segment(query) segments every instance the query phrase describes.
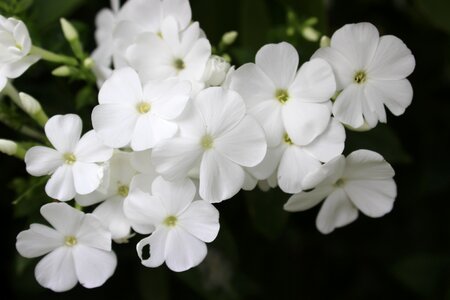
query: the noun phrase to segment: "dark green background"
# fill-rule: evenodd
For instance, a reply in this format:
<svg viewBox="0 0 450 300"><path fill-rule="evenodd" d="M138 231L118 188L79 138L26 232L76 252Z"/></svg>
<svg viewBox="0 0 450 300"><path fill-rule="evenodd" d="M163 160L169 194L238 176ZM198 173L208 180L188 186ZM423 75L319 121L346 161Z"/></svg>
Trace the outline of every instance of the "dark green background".
<svg viewBox="0 0 450 300"><path fill-rule="evenodd" d="M367 133L349 133L345 153L362 147L380 152L395 167L398 195L393 212L380 219L371 219L361 215L356 222L325 236L316 231L314 222L318 209L292 214L284 213L281 208L288 196L278 192L242 192L233 199L219 204L222 228L217 240L210 245L208 258L197 268L181 274L170 272L165 266L155 269L147 269L141 265L133 247L139 237L132 239L129 245L113 245L119 257L116 273L103 287L91 290L80 287L63 294L55 294L39 286L33 276L34 260L19 259L14 247L16 235L28 226L40 204L47 201L40 188L30 191L33 196L14 207L11 203L17 197L11 184L14 177L26 177L23 161L0 155L2 192L0 198L2 227L1 274L9 280L1 283L1 299L110 299L117 297L132 299L438 299L450 299L450 163L449 159L450 105L450 2L446 0L398 0L394 1L372 0L329 1L301 0L192 0L193 19L198 20L213 44L217 44L223 32L237 29L241 35L230 53L237 65L253 60L254 54L264 43L285 40L286 10L290 6L301 20L314 16L319 17L318 29L328 35L346 23L369 21L376 25L381 34L392 34L402 38L416 57L416 68L410 79L414 88L414 100L404 115L396 118L389 114L388 126L380 126ZM68 0L35 0L33 5L19 14L29 25L34 43L59 52L71 54L58 27L58 18L63 16L76 23L87 49L93 50L94 15L108 1ZM85 127L89 126L89 113L95 102L95 90L83 89L83 84L50 77L49 72L56 66L42 61L14 83L18 88L39 98L49 115L78 112L86 119ZM289 38L299 50L302 62L307 60L318 45L295 36ZM0 137L21 140L28 139L0 124ZM26 190L32 183L16 180L16 188Z"/></svg>

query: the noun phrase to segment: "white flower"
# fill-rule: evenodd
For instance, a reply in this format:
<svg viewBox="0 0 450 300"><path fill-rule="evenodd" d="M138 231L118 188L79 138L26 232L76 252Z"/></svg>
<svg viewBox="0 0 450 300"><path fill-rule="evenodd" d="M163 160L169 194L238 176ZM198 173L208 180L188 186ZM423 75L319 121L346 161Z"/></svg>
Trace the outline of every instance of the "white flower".
<svg viewBox="0 0 450 300"><path fill-rule="evenodd" d="M204 87L202 79L208 59L211 55L211 47L208 40L204 38L197 22L190 25L187 29L180 33L179 26L174 18L169 17L164 20L161 31L162 38L154 33L144 33L139 36L134 44L127 48L126 57L131 66L138 72L143 82L165 79L174 76L183 80L188 80L191 82L194 95Z"/></svg>
<svg viewBox="0 0 450 300"><path fill-rule="evenodd" d="M266 156L260 164L253 168L249 168L248 171L259 180L266 180L276 171L278 185L285 193L299 193L302 189L302 181L309 173L315 171L320 167L322 162L327 162L342 153L346 135L342 124L332 118L326 130L309 144L303 146L295 144L287 134L284 135L283 140L279 145L268 149Z"/></svg>
<svg viewBox="0 0 450 300"><path fill-rule="evenodd" d="M223 84L230 68L230 64L222 57L216 55L212 55L209 59L207 63L205 71L203 76L203 80L207 86L219 86Z"/></svg>
<svg viewBox="0 0 450 300"><path fill-rule="evenodd" d="M320 48L312 57L317 58L322 58L328 61L332 67L336 77L337 89L342 91L337 98L333 106L333 114L340 121L355 128L362 127L366 121L370 128L374 128L379 121L385 123L386 119L385 105L396 116L401 115L411 103L413 93L411 85L406 77L411 74L415 66L415 60L411 52L401 40L391 35L379 36L378 30L370 23L346 24L333 34L330 47Z"/></svg>
<svg viewBox="0 0 450 300"><path fill-rule="evenodd" d="M352 152L347 158L341 155L325 164L321 168L307 176L302 183L305 189L315 188L308 192L303 191L292 196L284 206L286 211L301 211L311 208L325 199L316 220L317 229L325 234L332 232L336 228L344 226L354 221L358 215L358 209L366 215L373 218L380 217L391 211L396 194L396 186L393 179L394 171L381 155L369 150L360 150Z"/></svg>
<svg viewBox="0 0 450 300"><path fill-rule="evenodd" d="M125 214L132 222L134 230L142 234L152 234L143 239L137 244L137 251L143 265L150 267L158 267L165 262L170 269L177 272L185 271L200 264L207 254L207 248L205 244L213 241L216 237L220 228L219 221L219 212L209 203L203 200L193 200L196 190L194 184L188 179L177 182L169 182L159 177L152 183L152 195L145 193L138 189L131 191L130 195L126 200L124 206ZM143 250L146 245L150 245L149 250L150 258L143 259Z"/></svg>
<svg viewBox="0 0 450 300"><path fill-rule="evenodd" d="M104 83L99 93L99 105L95 107L92 113L93 128L106 145L116 148L124 147L129 144L133 150L140 151L154 147L160 141L171 137L177 132L178 126L173 120L180 115L189 99L190 85L188 81L180 81L174 78L161 81L150 81L142 87L138 74L132 69L128 67L114 71L113 75Z"/></svg>
<svg viewBox="0 0 450 300"><path fill-rule="evenodd" d="M244 183L245 173L242 167L251 167L257 165L263 158L266 152L266 143L263 130L253 118L246 115L245 105L241 97L236 92L218 87L210 87L200 92L195 99L192 106L185 113L180 123L180 131L179 135L156 146L153 151L152 158L156 171L163 175L167 180L173 180L185 178L191 170L200 164L199 181L200 179L199 194L203 199L213 202L219 202L232 197L240 190Z"/></svg>
<svg viewBox="0 0 450 300"><path fill-rule="evenodd" d="M286 131L291 138L297 145L306 145L323 132L327 127L331 116L330 105L330 99L335 92L335 82L331 67L323 59L314 59L302 65L297 72L299 58L297 52L293 46L284 42L277 44L269 44L262 47L258 52L255 60L256 64L250 63L243 65L232 74L230 88L236 90L243 98L248 108L248 112L257 119L264 128L269 146L277 146Z"/></svg>
<svg viewBox="0 0 450 300"><path fill-rule="evenodd" d="M33 64L41 57L34 55L30 55L31 46L32 46L28 31L25 25L22 21L12 18L6 18L0 15L0 91L5 87L7 78L16 78L20 76Z"/></svg>
<svg viewBox="0 0 450 300"><path fill-rule="evenodd" d="M111 235L96 217L90 214L85 214L64 203L52 203L42 206L40 211L42 215L54 228L39 224L31 224L29 229L18 233L16 247L20 255L29 258L38 257L47 254L35 267L35 276L39 284L56 292L61 292L69 290L79 282L86 288L93 288L101 286L114 273L117 263L116 255L111 251Z"/></svg>
<svg viewBox="0 0 450 300"><path fill-rule="evenodd" d="M82 122L79 116L72 114L65 115L56 115L49 119L45 126L45 132L48 139L55 149L42 146L35 146L28 150L25 156L26 169L28 173L34 176L52 175L45 187L46 193L51 197L62 201L66 201L74 198L75 194L87 194L93 192L100 184L103 174L103 167L97 164L107 161L112 155L113 150L103 145L93 130L88 132L80 138L82 127Z"/></svg>
<svg viewBox="0 0 450 300"><path fill-rule="evenodd" d="M102 202L92 213L99 218L105 226L112 233L112 238L116 241L120 241L124 240L130 236L131 225L123 212L123 204L124 200L128 195L130 188L130 184L137 171L132 167L131 160L134 154L129 152L115 151L113 156L108 163L107 170L103 181L106 186L106 190L102 187L92 193L85 195L78 195L74 198L81 206L87 206Z"/></svg>

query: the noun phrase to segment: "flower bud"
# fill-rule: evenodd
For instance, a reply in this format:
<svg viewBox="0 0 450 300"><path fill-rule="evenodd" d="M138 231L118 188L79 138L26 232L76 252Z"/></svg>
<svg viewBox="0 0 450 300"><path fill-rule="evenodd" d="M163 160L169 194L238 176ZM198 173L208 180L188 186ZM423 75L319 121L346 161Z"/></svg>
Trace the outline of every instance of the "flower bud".
<svg viewBox="0 0 450 300"><path fill-rule="evenodd" d="M26 93L20 92L19 94L21 106L24 111L29 115L33 115L39 112L42 108L39 102L34 98Z"/></svg>
<svg viewBox="0 0 450 300"><path fill-rule="evenodd" d="M67 66L60 66L52 71L52 75L59 77L67 77L71 75L71 69Z"/></svg>
<svg viewBox="0 0 450 300"><path fill-rule="evenodd" d="M320 34L319 32L312 27L308 26L302 29L301 33L304 38L309 41L315 42L319 40Z"/></svg>
<svg viewBox="0 0 450 300"><path fill-rule="evenodd" d="M325 35L323 35L320 40L320 46L321 48L325 47L329 47L331 43L331 41L329 37Z"/></svg>
<svg viewBox="0 0 450 300"><path fill-rule="evenodd" d="M230 65L225 59L221 57L216 55L212 55L209 59L207 63L205 71L203 77L203 79L208 86L220 86L224 82L227 73L230 67Z"/></svg>
<svg viewBox="0 0 450 300"><path fill-rule="evenodd" d="M61 17L60 21L63 33L66 39L69 41L77 40L79 38L77 30L76 30L72 24L65 19Z"/></svg>
<svg viewBox="0 0 450 300"><path fill-rule="evenodd" d="M226 33L222 36L222 40L223 44L228 45L230 45L234 43L238 35L238 32L234 31L231 31Z"/></svg>
<svg viewBox="0 0 450 300"><path fill-rule="evenodd" d="M16 143L13 141L4 139L0 139L0 152L12 156L16 154L17 150L17 143Z"/></svg>

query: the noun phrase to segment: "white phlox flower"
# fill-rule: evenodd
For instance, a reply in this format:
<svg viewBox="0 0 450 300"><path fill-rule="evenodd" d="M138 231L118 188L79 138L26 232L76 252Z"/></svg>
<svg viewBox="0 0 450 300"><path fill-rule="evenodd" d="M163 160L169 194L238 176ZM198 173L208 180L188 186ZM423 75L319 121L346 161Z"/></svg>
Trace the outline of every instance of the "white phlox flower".
<svg viewBox="0 0 450 300"><path fill-rule="evenodd" d="M367 150L357 150L345 157L341 155L326 163L321 168L307 176L303 182L304 189L314 189L307 192L303 191L292 196L284 206L285 210L293 212L306 210L318 204L325 198L316 220L317 229L326 235L335 229L346 225L352 222L357 218L359 210L366 215L373 218L380 217L391 211L397 192L395 183L393 179L394 171L380 154Z"/></svg>
<svg viewBox="0 0 450 300"><path fill-rule="evenodd" d="M356 129L367 123L369 128L375 127L378 122L386 123L386 115L384 105L396 116L403 114L412 101L413 92L410 82L405 78L411 74L415 66L415 60L411 52L401 40L391 35L380 36L378 31L371 23L359 23L355 24L347 24L335 32L332 37L330 47L319 48L312 57L325 59L332 66L337 82L337 89L341 91L333 105L333 115L340 121Z"/></svg>
<svg viewBox="0 0 450 300"><path fill-rule="evenodd" d="M200 164L199 170L199 194L203 199L213 202L219 202L232 197L240 190L244 183L245 177L244 167L252 167L261 162L266 152L267 147L263 130L253 118L247 115L245 105L241 97L236 92L218 87L210 87L200 92L180 119L180 130L178 135L159 144L153 149L152 160L156 170L168 180L175 180L182 179L188 176L189 172Z"/></svg>
<svg viewBox="0 0 450 300"><path fill-rule="evenodd" d="M174 120L182 113L189 99L191 88L189 82L173 78L160 81L151 81L142 86L138 74L132 69L128 67L114 71L113 75L104 83L99 93L99 105L94 108L92 114L92 121L94 129L105 144L114 148L118 148L130 145L133 150L140 151L152 148L162 140L172 137L178 130L177 124Z"/></svg>
<svg viewBox="0 0 450 300"><path fill-rule="evenodd" d="M276 44L269 44L262 47L256 55L255 64L249 63L238 68L232 75L230 88L237 91L243 98L248 108L248 113L256 118L264 128L267 138L267 142L270 147L276 146L280 143L285 132L287 132L291 139L298 145L306 145L323 132L327 127L331 116L330 105L330 99L335 92L335 81L332 70L328 63L321 59L313 59L305 64L297 71L299 58L296 49L286 42Z"/></svg>
<svg viewBox="0 0 450 300"><path fill-rule="evenodd" d="M103 202L91 212L100 219L105 226L111 232L113 240L118 242L125 241L130 235L131 226L128 220L123 213L123 203L129 192L132 179L138 173L132 165L131 161L134 153L120 151L116 150L113 156L108 163L108 171L103 180L106 184L106 190L97 190L92 193L85 195L77 195L75 198L76 202L83 206L87 206Z"/></svg>
<svg viewBox="0 0 450 300"><path fill-rule="evenodd" d="M176 20L172 17L167 17L163 22L160 35L148 32L139 35L135 43L128 47L126 53L126 57L129 63L139 74L143 82L150 80L160 80L175 76L180 79L190 81L192 85L192 94L194 95L204 87L204 83L202 79L208 60L211 55L211 46L208 40L204 37L197 21L187 27L184 31L180 32L179 26Z"/></svg>
<svg viewBox="0 0 450 300"><path fill-rule="evenodd" d="M82 130L82 122L79 116L72 114L65 115L56 115L49 119L45 126L45 132L48 139L55 149L43 146L36 146L29 149L25 156L26 169L28 173L34 176L38 176L51 175L45 187L47 195L57 200L66 201L74 198L75 194L87 194L92 192L99 187L103 176L103 166L100 164L110 159L113 153L112 149L104 145L93 130L89 131L80 138Z"/></svg>
<svg viewBox="0 0 450 300"><path fill-rule="evenodd" d="M20 76L33 64L39 60L39 56L30 54L30 52L32 45L28 30L23 22L14 18L6 18L0 15L0 91L3 89L8 78L16 78Z"/></svg>
<svg viewBox="0 0 450 300"><path fill-rule="evenodd" d="M146 193L138 189L132 190L124 205L125 213L132 223L134 230L142 234L152 234L141 240L137 245L137 251L143 265L149 267L158 267L165 262L169 269L178 272L187 270L200 264L207 254L206 243L212 242L216 237L220 228L219 221L219 213L213 205L204 200L194 200L196 190L194 184L188 179L175 182L167 182L161 177L157 177L152 185L151 194ZM144 249L149 244L149 253L143 253Z"/></svg>
<svg viewBox="0 0 450 300"><path fill-rule="evenodd" d="M279 186L284 192L293 194L302 191L302 180L311 172L315 171L320 167L322 162L327 162L341 154L344 148L345 138L346 137L344 128L340 122L332 118L326 130L307 145L297 145L286 132L279 146L268 148L266 156L260 164L252 168L248 168L248 172L260 180L268 179L275 171L277 175L277 182Z"/></svg>
<svg viewBox="0 0 450 300"><path fill-rule="evenodd" d="M85 214L71 207L65 203L52 203L42 206L40 212L53 228L40 224L31 224L30 229L20 232L17 237L16 247L21 256L32 258L45 255L35 267L35 276L39 284L56 292L62 292L72 289L78 282L86 288L93 288L101 286L114 273L117 263L116 255L111 249L111 235L97 218L91 214Z"/></svg>

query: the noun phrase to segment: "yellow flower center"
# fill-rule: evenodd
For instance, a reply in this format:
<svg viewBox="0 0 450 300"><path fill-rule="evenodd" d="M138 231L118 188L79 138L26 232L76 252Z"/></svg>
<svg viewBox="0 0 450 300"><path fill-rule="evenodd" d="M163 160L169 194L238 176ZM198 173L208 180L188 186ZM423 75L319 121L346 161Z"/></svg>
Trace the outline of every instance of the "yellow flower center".
<svg viewBox="0 0 450 300"><path fill-rule="evenodd" d="M137 109L139 113L144 114L148 113L151 109L151 104L146 102L141 102L137 105Z"/></svg>
<svg viewBox="0 0 450 300"><path fill-rule="evenodd" d="M361 70L361 71L356 72L356 73L354 77L354 82L356 82L358 84L362 84L366 82L367 78L367 76L365 72Z"/></svg>
<svg viewBox="0 0 450 300"><path fill-rule="evenodd" d="M175 68L179 71L183 70L185 68L185 64L183 60L179 58L175 59L173 63Z"/></svg>
<svg viewBox="0 0 450 300"><path fill-rule="evenodd" d="M122 185L120 186L119 186L117 190L117 194L123 197L127 197L129 192L129 187L126 185Z"/></svg>
<svg viewBox="0 0 450 300"><path fill-rule="evenodd" d="M201 140L201 142L200 143L203 148L203 149L208 150L214 147L214 142L213 138L209 135L205 135Z"/></svg>
<svg viewBox="0 0 450 300"><path fill-rule="evenodd" d="M275 93L275 96L278 101L282 104L286 103L289 99L289 95L287 90L283 89L277 89Z"/></svg>
<svg viewBox="0 0 450 300"><path fill-rule="evenodd" d="M289 145L293 145L293 143L291 139L287 133L285 133L283 139L285 143Z"/></svg>
<svg viewBox="0 0 450 300"><path fill-rule="evenodd" d="M174 227L176 225L177 221L177 217L172 215L171 215L167 217L166 217L164 221L163 220L164 225L165 225L169 227Z"/></svg>
<svg viewBox="0 0 450 300"><path fill-rule="evenodd" d="M72 153L65 153L63 156L65 163L69 165L73 165L76 161L76 156Z"/></svg>
<svg viewBox="0 0 450 300"><path fill-rule="evenodd" d="M77 240L76 237L72 236L66 236L64 240L65 245L69 247L72 247L76 245L77 244Z"/></svg>

